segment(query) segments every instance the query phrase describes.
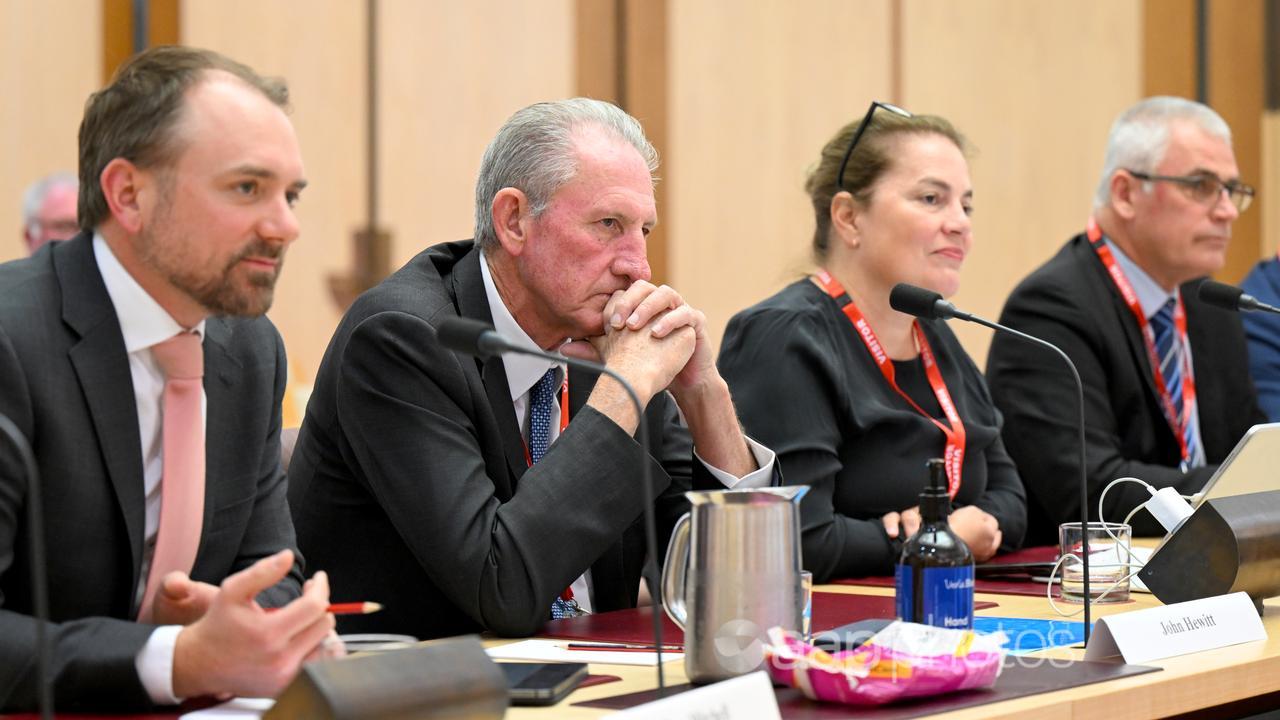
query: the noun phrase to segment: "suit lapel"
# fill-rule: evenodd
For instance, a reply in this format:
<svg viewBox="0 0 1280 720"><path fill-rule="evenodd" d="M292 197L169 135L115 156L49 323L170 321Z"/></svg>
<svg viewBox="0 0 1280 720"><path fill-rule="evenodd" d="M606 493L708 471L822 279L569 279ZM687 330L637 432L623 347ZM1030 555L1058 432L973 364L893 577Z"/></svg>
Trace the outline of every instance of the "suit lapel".
<svg viewBox="0 0 1280 720"><path fill-rule="evenodd" d="M508 498L514 493L514 482L520 478L527 469L523 440L516 418L504 366L501 357L495 356L485 360L476 359L488 399L501 435L502 444L510 475L511 486L501 489ZM472 248L455 266L450 278L452 289L459 315L492 325L492 318L480 268L480 254L478 248Z"/></svg>
<svg viewBox="0 0 1280 720"><path fill-rule="evenodd" d="M129 363L119 322L94 259L91 236L81 234L57 250L55 266L63 302L63 319L81 338L69 351L69 357L78 379L97 437L99 449L127 530L132 562L132 588L139 580L145 522L144 483L137 409Z"/></svg>
<svg viewBox="0 0 1280 720"><path fill-rule="evenodd" d="M214 510L234 499L222 495L236 490L225 483L213 482L216 478L230 477L228 462L242 453L243 449L235 446L234 434L223 431L235 425L238 412L234 381L241 363L226 350L231 336L231 328L223 318L211 317L206 323L203 343L204 369L203 385L206 397L206 418L205 441L206 467L205 498L200 546L197 555L197 564L204 555L204 546L209 536L207 528L211 527Z"/></svg>
<svg viewBox="0 0 1280 720"><path fill-rule="evenodd" d="M1103 311L1113 315L1143 384L1156 408L1160 408L1160 396L1155 384L1154 376L1141 330L1115 284L1109 276L1105 267L1085 236L1081 236L1081 242L1077 252L1087 254L1082 260L1095 270L1094 278L1104 286L1108 309ZM1158 417L1164 417L1161 410Z"/></svg>

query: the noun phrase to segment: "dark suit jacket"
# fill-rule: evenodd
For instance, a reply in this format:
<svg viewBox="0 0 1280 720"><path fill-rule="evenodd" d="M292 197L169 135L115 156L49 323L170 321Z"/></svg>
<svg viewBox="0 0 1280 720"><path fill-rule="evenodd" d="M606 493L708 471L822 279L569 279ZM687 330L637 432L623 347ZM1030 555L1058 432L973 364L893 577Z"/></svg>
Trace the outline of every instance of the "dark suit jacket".
<svg viewBox="0 0 1280 720"><path fill-rule="evenodd" d="M1280 422L1280 315L1261 312L1242 313L1242 319L1248 342L1251 376L1257 389L1260 406L1270 422ZM1280 260L1271 257L1258 263L1240 285L1245 291L1260 301L1275 306L1280 306Z"/></svg>
<svg viewBox="0 0 1280 720"><path fill-rule="evenodd" d="M428 638L486 629L504 635L532 635L548 618L552 599L590 567L597 611L634 606L643 558L642 510L645 502L639 445L608 418L583 404L595 382L589 375L570 372L571 423L538 464L528 468L501 358L483 361L445 349L435 339L434 327L445 318L461 316L492 323L476 249L466 241L430 247L377 287L361 296L346 314L323 359L290 468L290 500L300 544L313 567L330 572L336 600L377 600L386 606L380 614L339 620L340 631L402 632ZM663 392L650 403L646 418L660 463L653 463L660 545L687 504L682 495L696 471L699 485L715 483L707 471L693 460L689 435L676 425L674 402Z"/></svg>
<svg viewBox="0 0 1280 720"><path fill-rule="evenodd" d="M1208 465L1183 474L1178 467L1181 457L1178 441L1162 413L1140 330L1086 237L1080 234L1020 284L1007 301L1000 322L1060 346L1076 364L1084 386L1087 475L1090 489L1089 516L1096 521L1098 496L1110 480L1133 475L1159 488L1174 487L1185 494L1198 491L1248 428L1262 419L1248 371L1244 336L1238 314L1200 303L1195 280L1181 287L1195 374L1201 434ZM993 339L986 370L993 398L1005 417L1004 440L1025 484L1029 500L1028 543L1055 543L1058 524L1080 519L1076 391L1068 370L1048 351L998 332ZM1117 522L1150 495L1134 483L1122 483L1108 491L1105 518ZM1135 518L1135 534L1163 534L1161 527L1145 512Z"/></svg>
<svg viewBox="0 0 1280 720"><path fill-rule="evenodd" d="M129 365L117 317L94 260L91 236L47 246L33 257L0 265L0 408L32 443L43 486L55 691L58 707L133 708L151 704L135 672L134 658L155 627L133 622L144 535L144 488L139 427ZM294 544L279 461L280 406L287 370L279 336L267 319L235 320L211 318L206 322L205 359L207 486L202 539L191 576L214 584L258 559ZM34 633L29 576L25 479L7 441L0 455L0 710L30 708L34 702ZM297 594L301 572L296 566L292 576L262 599L276 605Z"/></svg>

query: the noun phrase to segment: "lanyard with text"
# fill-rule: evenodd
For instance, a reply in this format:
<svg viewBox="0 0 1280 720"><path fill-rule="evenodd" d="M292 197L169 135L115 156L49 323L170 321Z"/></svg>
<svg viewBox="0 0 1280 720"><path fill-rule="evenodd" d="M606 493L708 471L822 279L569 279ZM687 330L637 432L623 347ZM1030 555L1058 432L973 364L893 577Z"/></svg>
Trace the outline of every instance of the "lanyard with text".
<svg viewBox="0 0 1280 720"><path fill-rule="evenodd" d="M1186 428L1195 411L1196 401L1195 382L1188 351L1187 324L1181 295L1177 292L1173 318L1178 342L1183 350L1181 355L1182 362L1183 406L1181 416L1175 410L1172 397L1164 378L1155 343L1155 334L1132 286L1107 245L1103 241L1103 235L1095 219L1090 217L1087 227L1087 237L1138 324L1142 335L1163 412L1179 444L1184 464L1191 463L1186 442Z"/></svg>
<svg viewBox="0 0 1280 720"><path fill-rule="evenodd" d="M949 424L944 424L926 412L897 385L892 361L883 350L873 330L840 283L823 268L816 273L817 280L827 294L842 305L842 310L849 319L887 382L910 406L940 429L946 438L944 459L948 482L948 493L953 499L959 490L966 443L966 431L939 370L935 357L918 323L914 321L912 328L929 383Z"/></svg>

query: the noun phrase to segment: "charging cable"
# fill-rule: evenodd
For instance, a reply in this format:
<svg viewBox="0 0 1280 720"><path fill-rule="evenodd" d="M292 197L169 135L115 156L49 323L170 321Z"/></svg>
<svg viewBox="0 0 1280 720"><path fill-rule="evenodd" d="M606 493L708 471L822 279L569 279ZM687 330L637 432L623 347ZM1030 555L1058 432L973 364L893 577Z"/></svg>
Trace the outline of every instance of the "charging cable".
<svg viewBox="0 0 1280 720"><path fill-rule="evenodd" d="M1185 497L1171 487L1157 489L1139 478L1125 477L1114 480L1105 487L1099 498L1098 514L1103 529L1116 547L1122 549L1127 556L1126 562L1106 564L1089 563L1091 568L1123 568L1127 571L1136 568L1104 589L1096 598L1090 598L1090 602L1096 602L1130 580L1140 572L1144 563L1115 535L1111 525L1104 520L1103 505L1107 492L1115 485L1126 482L1140 483L1152 497L1135 508L1125 517L1123 524L1127 525L1140 510L1146 508L1171 535L1194 512ZM1046 596L1051 607L1059 616L1072 617L1083 612L1083 606L1071 612L1064 611L1054 601L1052 590L1056 576L1063 563L1075 556L1067 554L1059 558L1052 569L1046 591Z"/></svg>

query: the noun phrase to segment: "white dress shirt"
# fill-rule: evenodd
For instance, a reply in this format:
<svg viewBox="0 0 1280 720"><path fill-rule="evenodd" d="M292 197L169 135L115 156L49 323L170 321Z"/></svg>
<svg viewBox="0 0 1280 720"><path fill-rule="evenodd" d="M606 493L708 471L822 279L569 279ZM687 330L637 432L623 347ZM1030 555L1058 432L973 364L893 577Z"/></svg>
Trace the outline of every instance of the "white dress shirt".
<svg viewBox="0 0 1280 720"><path fill-rule="evenodd" d="M129 363L139 425L145 501L144 545L139 584L135 591L135 606L141 602L154 552L159 522L163 466L162 439L164 375L150 350L153 346L187 330L169 315L136 281L120 263L100 234L95 234L93 243L96 262L119 322ZM162 704L178 702L172 691L172 668L174 644L181 626L163 626L154 632L135 660L141 681L153 701ZM202 390L201 401L202 423L207 414L207 399ZM205 323L203 319L193 330L203 340Z"/></svg>
<svg viewBox="0 0 1280 720"><path fill-rule="evenodd" d="M556 363L536 357L510 354L502 357L516 417L521 433L527 437L530 393L542 376ZM498 292L485 257L481 251L480 264L484 286L496 332L513 343L535 349L540 349L519 324L506 306ZM775 453L747 436L746 440L759 468L741 478L708 464L695 454L712 475L727 488L768 487L772 481ZM592 585L590 569L571 584L574 598L585 612L592 612ZM553 443L560 433L560 404L554 402L551 408L550 439ZM561 377L568 370L561 364Z"/></svg>

